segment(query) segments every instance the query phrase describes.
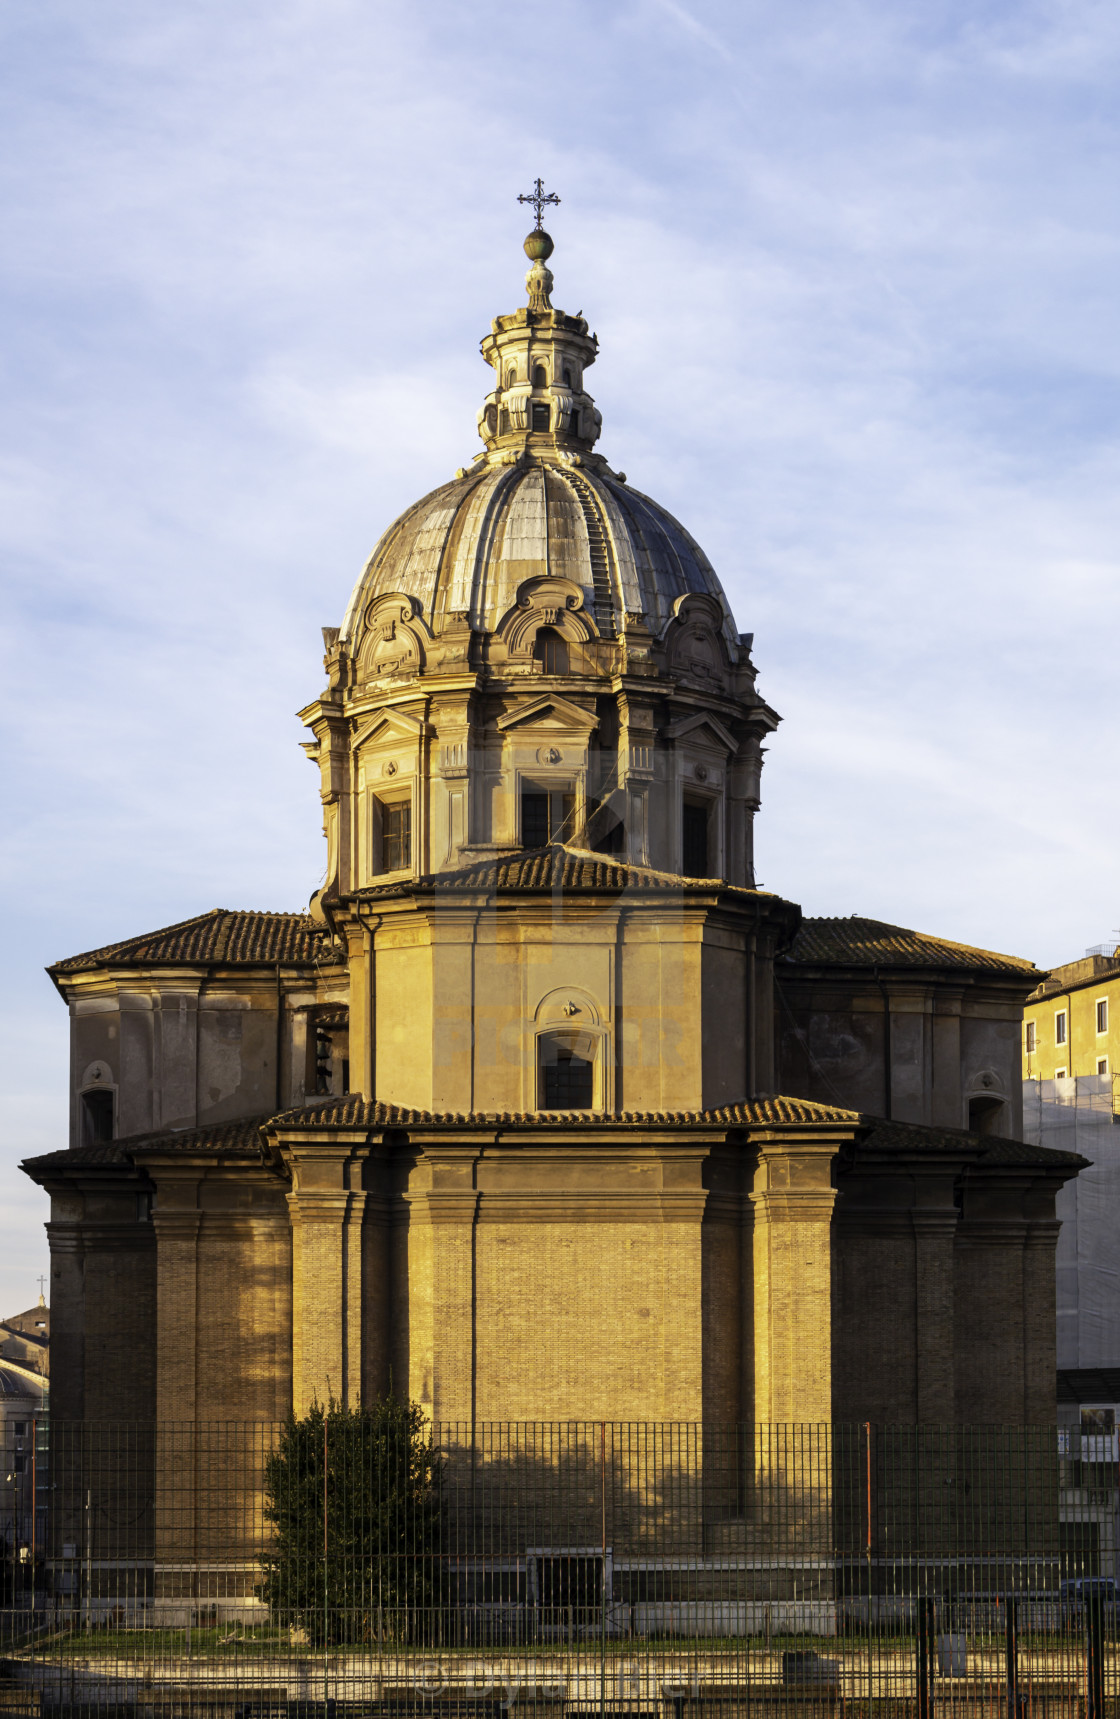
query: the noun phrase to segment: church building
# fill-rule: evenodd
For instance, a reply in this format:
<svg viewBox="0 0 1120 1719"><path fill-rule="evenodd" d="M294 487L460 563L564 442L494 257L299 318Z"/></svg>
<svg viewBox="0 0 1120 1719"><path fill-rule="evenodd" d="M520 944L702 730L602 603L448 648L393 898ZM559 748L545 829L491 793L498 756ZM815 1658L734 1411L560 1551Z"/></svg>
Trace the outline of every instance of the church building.
<svg viewBox="0 0 1120 1719"><path fill-rule="evenodd" d="M537 221L523 306L494 320L480 347L490 371L474 461L392 523L359 576L341 624L324 628L326 684L302 713L320 783L328 870L306 914L218 910L60 962L49 971L71 1014L71 1142L23 1167L51 1196L52 1413L65 1421L273 1420L331 1395L350 1403L405 1389L434 1421L1049 1422L1055 1417L1054 1196L1083 1160L1021 1143L1020 1031L1024 999L1044 977L1029 963L865 918L817 919L754 882L753 841L764 746L778 725L714 568L686 529L596 452L601 419L586 385L599 345L586 320L552 306L551 239Z"/></svg>

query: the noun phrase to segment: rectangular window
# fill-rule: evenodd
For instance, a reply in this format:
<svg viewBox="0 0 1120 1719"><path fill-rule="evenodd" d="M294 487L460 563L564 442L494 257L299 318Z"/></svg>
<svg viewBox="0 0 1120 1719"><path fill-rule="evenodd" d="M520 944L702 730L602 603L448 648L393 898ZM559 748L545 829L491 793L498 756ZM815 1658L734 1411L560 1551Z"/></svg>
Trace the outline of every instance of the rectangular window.
<svg viewBox="0 0 1120 1719"><path fill-rule="evenodd" d="M1109 1071L1108 1066L1108 1060L1105 1056L1104 1058L1098 1058L1096 1064L1096 1072L1098 1076L1107 1076Z"/></svg>
<svg viewBox="0 0 1120 1719"><path fill-rule="evenodd" d="M1036 1023L1033 1021L1028 1021L1025 1025L1025 1049L1028 1054L1035 1052L1037 1047L1037 1040Z"/></svg>
<svg viewBox="0 0 1120 1719"><path fill-rule="evenodd" d="M1055 1070L1055 1080L1065 1080L1067 1077L1067 1070L1064 1068L1059 1068Z"/></svg>
<svg viewBox="0 0 1120 1719"><path fill-rule="evenodd" d="M573 436L579 436L579 411L573 410L570 415L569 430Z"/></svg>
<svg viewBox="0 0 1120 1719"><path fill-rule="evenodd" d="M531 414L531 427L534 432L541 431L547 432L550 427L550 409L548 403L533 403Z"/></svg>
<svg viewBox="0 0 1120 1719"><path fill-rule="evenodd" d="M706 802L691 802L685 799L682 810L682 871L684 876L703 877L709 876L709 809Z"/></svg>
<svg viewBox="0 0 1120 1719"><path fill-rule="evenodd" d="M382 837L382 870L388 872L408 869L411 864L411 800L382 805L381 815Z"/></svg>
<svg viewBox="0 0 1120 1719"><path fill-rule="evenodd" d="M1067 1012L1060 1011L1055 1014L1055 1043L1061 1045L1067 1043Z"/></svg>
<svg viewBox="0 0 1120 1719"><path fill-rule="evenodd" d="M521 792L521 842L525 848L540 848L555 842L573 842L575 834L575 795L569 788L551 789L536 785L527 785Z"/></svg>
<svg viewBox="0 0 1120 1719"><path fill-rule="evenodd" d="M114 1097L111 1090L95 1089L81 1094L81 1142L83 1146L91 1146L109 1141L114 1137Z"/></svg>
<svg viewBox="0 0 1120 1719"><path fill-rule="evenodd" d="M539 1090L538 1108L546 1110L586 1110L594 1107L594 1060L586 1035L551 1033L542 1036L539 1042Z"/></svg>
<svg viewBox="0 0 1120 1719"><path fill-rule="evenodd" d="M1096 1031L1099 1036L1108 1032L1108 998L1103 998L1096 1001Z"/></svg>

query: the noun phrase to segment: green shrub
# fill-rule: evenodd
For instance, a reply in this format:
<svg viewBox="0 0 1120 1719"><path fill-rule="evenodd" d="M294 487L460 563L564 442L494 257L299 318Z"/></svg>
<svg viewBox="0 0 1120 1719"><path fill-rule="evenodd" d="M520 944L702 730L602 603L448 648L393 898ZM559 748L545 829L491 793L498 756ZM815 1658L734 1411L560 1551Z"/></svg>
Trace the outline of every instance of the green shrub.
<svg viewBox="0 0 1120 1719"><path fill-rule="evenodd" d="M325 1407L317 1404L301 1419L290 1415L264 1471L265 1516L275 1533L256 1591L277 1621L303 1630L314 1645L360 1644L383 1639L424 1640L427 1609L436 1603L435 1550L439 1541L441 1464L420 1407L391 1396L364 1408L348 1409L332 1401Z"/></svg>

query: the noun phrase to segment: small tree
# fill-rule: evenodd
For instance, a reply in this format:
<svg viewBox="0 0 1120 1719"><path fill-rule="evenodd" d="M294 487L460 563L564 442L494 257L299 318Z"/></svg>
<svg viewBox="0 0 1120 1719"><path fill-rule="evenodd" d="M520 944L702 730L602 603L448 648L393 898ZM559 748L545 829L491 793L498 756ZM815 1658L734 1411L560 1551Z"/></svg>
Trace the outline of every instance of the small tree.
<svg viewBox="0 0 1120 1719"><path fill-rule="evenodd" d="M325 1408L316 1403L302 1419L290 1414L264 1470L265 1515L275 1532L257 1592L274 1616L303 1628L316 1645L366 1642L384 1637L422 1639L424 1611L434 1603L437 1591L434 1564L440 1517L440 1461L420 1406L389 1396L366 1408L349 1409L331 1400Z"/></svg>

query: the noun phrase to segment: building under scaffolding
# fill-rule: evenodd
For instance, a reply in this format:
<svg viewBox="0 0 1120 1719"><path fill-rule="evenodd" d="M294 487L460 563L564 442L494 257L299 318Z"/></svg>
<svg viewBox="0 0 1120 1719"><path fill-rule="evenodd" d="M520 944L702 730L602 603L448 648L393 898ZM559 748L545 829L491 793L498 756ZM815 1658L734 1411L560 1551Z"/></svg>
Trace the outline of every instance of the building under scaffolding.
<svg viewBox="0 0 1120 1719"><path fill-rule="evenodd" d="M1057 1245L1057 1359L1059 1371L1120 1367L1120 1154L1120 1085L1115 1074L1048 1080L1024 1080L1024 1139L1033 1144L1079 1152L1091 1165L1063 1186L1056 1199L1056 1214L1062 1224Z"/></svg>
<svg viewBox="0 0 1120 1719"><path fill-rule="evenodd" d="M1056 1249L1060 1531L1064 1553L1097 1576L1120 1577L1116 1556L1120 1540L1117 1482L1120 1463L1120 1173L1120 1090L1115 1074L1024 1081L1024 1138L1034 1144L1078 1151L1091 1164L1060 1190L1055 1211L1062 1224Z"/></svg>

